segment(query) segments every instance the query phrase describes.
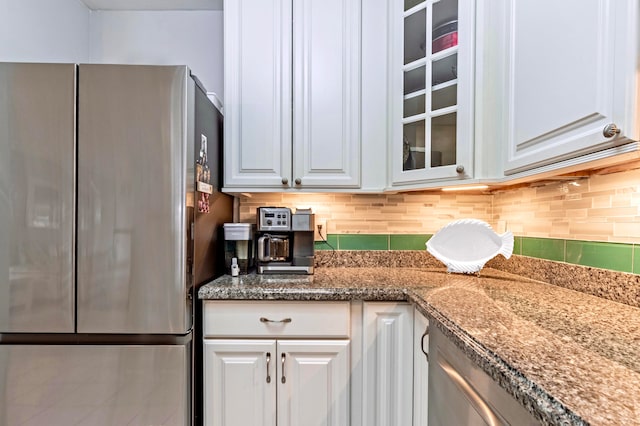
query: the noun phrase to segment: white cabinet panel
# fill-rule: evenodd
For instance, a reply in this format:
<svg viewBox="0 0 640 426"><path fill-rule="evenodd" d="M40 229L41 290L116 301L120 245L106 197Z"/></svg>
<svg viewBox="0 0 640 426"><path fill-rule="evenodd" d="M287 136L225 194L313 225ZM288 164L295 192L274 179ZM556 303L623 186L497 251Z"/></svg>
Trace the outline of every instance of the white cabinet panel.
<svg viewBox="0 0 640 426"><path fill-rule="evenodd" d="M399 425L410 425L412 420L413 330L413 309L410 304L390 302L370 302L363 305L363 341L364 345L363 358L363 407L362 424L370 426Z"/></svg>
<svg viewBox="0 0 640 426"><path fill-rule="evenodd" d="M359 186L360 176L360 2L351 0L305 0L294 2L293 55L294 102L293 106L294 126L294 179L301 179L301 186Z"/></svg>
<svg viewBox="0 0 640 426"><path fill-rule="evenodd" d="M227 0L224 5L225 119L224 135L225 145L224 157L226 186L263 186L280 187L284 178L291 179L291 29L292 7L291 1L281 0Z"/></svg>
<svg viewBox="0 0 640 426"><path fill-rule="evenodd" d="M637 108L637 60L638 56L637 27L638 3L632 0L570 0L558 2L552 0L530 1L512 1L508 5L510 44L508 54L508 151L505 170L506 174L512 174L620 145L638 137L637 122L629 112ZM622 132L609 138L603 134L603 128L614 122Z"/></svg>
<svg viewBox="0 0 640 426"><path fill-rule="evenodd" d="M204 425L221 426L276 426L276 340L205 340L204 345L205 368L204 391Z"/></svg>
<svg viewBox="0 0 640 426"><path fill-rule="evenodd" d="M306 425L310 426L331 425L349 425L349 340L326 341L316 340L278 341L278 359L280 370L278 381L278 425L287 426Z"/></svg>

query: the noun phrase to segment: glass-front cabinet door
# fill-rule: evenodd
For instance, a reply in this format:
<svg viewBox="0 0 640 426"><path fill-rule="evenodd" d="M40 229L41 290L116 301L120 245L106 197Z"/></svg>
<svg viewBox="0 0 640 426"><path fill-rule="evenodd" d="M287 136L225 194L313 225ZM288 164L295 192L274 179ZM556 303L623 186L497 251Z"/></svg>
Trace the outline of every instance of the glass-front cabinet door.
<svg viewBox="0 0 640 426"><path fill-rule="evenodd" d="M404 185L429 181L444 181L473 178L473 64L474 4L472 0L395 0L390 28L393 40L390 47L391 61L390 84L391 150L393 185Z"/></svg>

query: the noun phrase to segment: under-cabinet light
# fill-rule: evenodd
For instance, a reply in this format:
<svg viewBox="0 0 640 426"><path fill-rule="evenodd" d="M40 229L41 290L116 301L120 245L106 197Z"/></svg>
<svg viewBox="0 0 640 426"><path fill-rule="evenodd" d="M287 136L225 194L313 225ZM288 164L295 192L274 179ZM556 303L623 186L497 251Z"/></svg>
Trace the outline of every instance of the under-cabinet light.
<svg viewBox="0 0 640 426"><path fill-rule="evenodd" d="M442 191L456 191L477 190L484 190L489 188L488 185L476 185L472 186L460 186L448 187L442 188Z"/></svg>

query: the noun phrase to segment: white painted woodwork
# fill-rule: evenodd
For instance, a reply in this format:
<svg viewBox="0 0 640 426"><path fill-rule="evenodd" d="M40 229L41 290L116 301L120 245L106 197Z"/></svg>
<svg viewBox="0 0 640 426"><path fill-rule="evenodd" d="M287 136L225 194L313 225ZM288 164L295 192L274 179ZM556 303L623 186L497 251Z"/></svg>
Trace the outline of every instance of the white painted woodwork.
<svg viewBox="0 0 640 426"><path fill-rule="evenodd" d="M403 104L404 88L403 69L405 40L404 21L404 2L398 1L390 2L389 15L389 43L388 62L390 66L388 89L390 99L388 104L389 134L389 168L391 189L415 188L424 183L424 188L437 181L438 185L457 184L474 178L474 109L475 11L475 0L458 0L458 47L449 48L457 51L457 99L455 105L449 107L456 115L456 144L455 155L455 164L431 167L431 150L438 150L438 136L431 132L431 116L438 115L431 110L431 39L427 30L427 39L424 43L426 50L426 83L425 144L425 167L421 169L403 170ZM425 1L427 10L427 27L431 28L431 10L434 4L430 1ZM457 166L462 166L465 170L461 173L456 171ZM443 51L435 54L444 55Z"/></svg>
<svg viewBox="0 0 640 426"><path fill-rule="evenodd" d="M505 174L511 174L614 147L638 138L638 75L637 71L638 51L638 2L634 0L582 0L519 2L513 0L508 3L509 40L508 59L508 151L505 168ZM614 138L603 137L603 127L614 122L622 132Z"/></svg>
<svg viewBox="0 0 640 426"><path fill-rule="evenodd" d="M387 142L389 121L387 117L389 94L387 90L388 74L387 53L389 41L388 14L388 0L368 0L362 2L361 57L361 191L381 192L390 183L389 175L387 171L388 155L388 146Z"/></svg>
<svg viewBox="0 0 640 426"><path fill-rule="evenodd" d="M203 336L208 337L312 337L335 338L348 338L350 326L350 307L349 302L335 302L325 301L321 302L273 301L217 301L209 300L204 302L204 327ZM288 322L262 322L261 318L274 321L291 320Z"/></svg>
<svg viewBox="0 0 640 426"><path fill-rule="evenodd" d="M360 184L360 60L361 2L356 0L307 0L294 2L279 0L227 0L224 7L225 27L225 190L303 190L307 188L358 188Z"/></svg>
<svg viewBox="0 0 640 426"><path fill-rule="evenodd" d="M353 300L351 304L350 364L350 380L349 385L351 398L350 405L351 419L350 426L362 426L363 380L364 373L362 364L363 354L363 326L362 322L363 316L363 308L364 302L360 300Z"/></svg>
<svg viewBox="0 0 640 426"><path fill-rule="evenodd" d="M279 426L295 426L300 425L311 426L348 425L350 416L349 409L349 340L278 340L278 347L278 396L277 409ZM283 354L285 361L281 362ZM283 384L283 377L287 378Z"/></svg>
<svg viewBox="0 0 640 426"><path fill-rule="evenodd" d="M428 334L425 335L429 325L428 319L416 309L414 309L414 338L413 389L413 426L428 426L428 360L425 355L429 350L429 339Z"/></svg>
<svg viewBox="0 0 640 426"><path fill-rule="evenodd" d="M291 34L292 2L288 0L224 0L224 91L225 95L224 158L224 185L235 187L267 186L273 188L283 187L283 178L291 183L292 140L291 129L291 56Z"/></svg>
<svg viewBox="0 0 640 426"><path fill-rule="evenodd" d="M276 364L277 352L275 340L230 340L204 339L204 425L209 426L276 426ZM267 371L267 354L272 357ZM267 383L267 376L271 378Z"/></svg>
<svg viewBox="0 0 640 426"><path fill-rule="evenodd" d="M360 1L348 0L302 0L293 2L293 129L294 141L293 150L294 164L293 179L301 179L302 187L313 186L327 187L338 186L358 187L360 183L360 50Z"/></svg>
<svg viewBox="0 0 640 426"><path fill-rule="evenodd" d="M413 353L413 307L407 303L387 302L366 302L363 308L363 405L362 424L369 426L410 425L412 421Z"/></svg>

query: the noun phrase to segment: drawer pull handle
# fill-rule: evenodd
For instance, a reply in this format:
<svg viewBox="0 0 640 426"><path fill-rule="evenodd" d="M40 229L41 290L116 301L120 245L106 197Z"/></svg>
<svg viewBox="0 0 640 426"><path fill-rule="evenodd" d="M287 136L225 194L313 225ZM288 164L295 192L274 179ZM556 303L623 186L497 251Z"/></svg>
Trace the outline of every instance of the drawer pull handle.
<svg viewBox="0 0 640 426"><path fill-rule="evenodd" d="M429 327L428 324L421 338L421 349L426 358L427 362L429 361L429 357L428 352L425 351L424 346L424 340L429 334Z"/></svg>
<svg viewBox="0 0 640 426"><path fill-rule="evenodd" d="M265 323L288 323L292 322L292 319L290 318L286 318L279 320L272 320L264 317L260 317L260 322Z"/></svg>
<svg viewBox="0 0 640 426"><path fill-rule="evenodd" d="M270 383L271 382L270 371L270 366L271 356L270 352L267 352L266 355L266 368L267 372L266 379L266 383Z"/></svg>
<svg viewBox="0 0 640 426"><path fill-rule="evenodd" d="M494 412L490 406L485 402L467 380L446 361L439 357L438 362L440 366L445 373L465 396L476 411L483 419L486 424L492 426L503 426L508 424L498 413Z"/></svg>
<svg viewBox="0 0 640 426"><path fill-rule="evenodd" d="M281 358L282 374L281 383L286 383L285 370L286 353L282 353Z"/></svg>

